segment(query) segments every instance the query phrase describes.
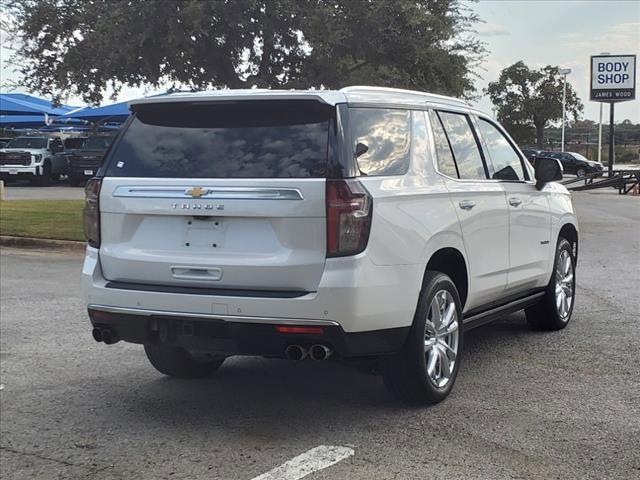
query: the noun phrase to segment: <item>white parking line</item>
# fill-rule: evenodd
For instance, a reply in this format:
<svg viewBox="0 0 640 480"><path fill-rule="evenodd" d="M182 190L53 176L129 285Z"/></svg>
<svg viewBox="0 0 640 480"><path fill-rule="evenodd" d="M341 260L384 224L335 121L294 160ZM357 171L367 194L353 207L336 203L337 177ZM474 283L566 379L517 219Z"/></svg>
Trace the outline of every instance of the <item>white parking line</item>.
<svg viewBox="0 0 640 480"><path fill-rule="evenodd" d="M324 469L341 461L355 454L352 448L337 446L331 446L321 445L306 452L265 473L253 478L252 480L298 480L314 472Z"/></svg>

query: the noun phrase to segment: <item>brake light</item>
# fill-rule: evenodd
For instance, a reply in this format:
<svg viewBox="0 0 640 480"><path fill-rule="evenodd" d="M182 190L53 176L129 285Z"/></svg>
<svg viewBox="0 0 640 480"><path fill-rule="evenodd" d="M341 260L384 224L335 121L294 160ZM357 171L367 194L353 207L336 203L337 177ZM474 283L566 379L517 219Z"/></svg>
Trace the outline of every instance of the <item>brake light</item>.
<svg viewBox="0 0 640 480"><path fill-rule="evenodd" d="M372 212L372 198L359 181L354 179L346 180L326 180L326 211L327 233L327 257L336 257L354 255L360 253L366 248L370 232Z"/></svg>
<svg viewBox="0 0 640 480"><path fill-rule="evenodd" d="M83 215L83 224L85 237L89 245L95 248L100 248L100 222L99 199L101 184L101 179L97 178L91 178L87 183L85 189L85 205Z"/></svg>

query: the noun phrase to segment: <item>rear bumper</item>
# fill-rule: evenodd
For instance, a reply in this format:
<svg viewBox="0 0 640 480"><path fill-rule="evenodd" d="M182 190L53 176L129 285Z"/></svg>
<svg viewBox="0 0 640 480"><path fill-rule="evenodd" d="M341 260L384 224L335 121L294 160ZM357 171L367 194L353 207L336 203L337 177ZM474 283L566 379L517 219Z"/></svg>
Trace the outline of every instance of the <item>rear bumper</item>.
<svg viewBox="0 0 640 480"><path fill-rule="evenodd" d="M68 162L68 170L69 174L76 176L83 176L89 178L94 177L99 168L99 162L92 164L87 163L85 164L75 164L72 162ZM85 171L91 171L91 174L87 173L85 175Z"/></svg>
<svg viewBox="0 0 640 480"><path fill-rule="evenodd" d="M98 251L88 246L83 269L83 286L88 304L92 310L121 314L122 320L117 320L117 315L109 315L110 321L117 321L121 328L133 323L144 330L149 328L151 319L168 318L178 322L195 321L202 324L225 325L233 332L238 329L237 325L251 325L261 342L267 342L262 327L266 326L268 332L277 333L273 325L322 326L335 337L335 349L346 356L386 353L397 350L412 322L424 271L424 265L376 266L365 254L353 257L328 259L318 290L292 298L287 298L210 295L110 288L102 273ZM122 334L121 338L136 343L143 343L140 336ZM275 342L278 347L283 339L277 336ZM360 338L370 338L366 342ZM363 334L358 337L351 334Z"/></svg>
<svg viewBox="0 0 640 480"><path fill-rule="evenodd" d="M294 320L288 320L266 318L237 320L215 316L204 317L188 314L130 309L115 309L103 306L89 305L88 309L91 322L94 328L110 330L112 338L138 344L158 344L178 346L194 351L205 351L228 356L233 355L257 355L271 357L283 357L287 347L294 344L306 347L317 344L322 344L331 348L342 358L358 358L385 355L399 351L404 343L409 327L357 333L345 333L341 327L332 322L314 323L317 331L312 334L304 333L280 333L276 327L301 323ZM262 323L251 323L259 319Z"/></svg>

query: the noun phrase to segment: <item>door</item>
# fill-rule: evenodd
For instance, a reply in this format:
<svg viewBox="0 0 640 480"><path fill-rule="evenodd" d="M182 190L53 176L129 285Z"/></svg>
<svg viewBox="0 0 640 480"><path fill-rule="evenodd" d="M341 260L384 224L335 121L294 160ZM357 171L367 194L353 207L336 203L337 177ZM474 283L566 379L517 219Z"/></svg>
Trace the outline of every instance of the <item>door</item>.
<svg viewBox="0 0 640 480"><path fill-rule="evenodd" d="M558 153L554 158L559 159L563 167L564 173L572 174L576 174L577 170L575 160L572 155L565 153Z"/></svg>
<svg viewBox="0 0 640 480"><path fill-rule="evenodd" d="M491 162L491 176L499 181L506 194L509 213L509 266L507 288L508 293L515 293L544 285L548 280L548 270L549 248L556 248L550 238L551 230L548 200L545 194L535 188L534 182L529 179L529 171L525 168L524 161L500 128L488 120L480 118L478 123L487 157Z"/></svg>
<svg viewBox="0 0 640 480"><path fill-rule="evenodd" d="M66 158L62 155L63 149L63 144L61 139L57 138L50 140L49 149L51 153L51 157L52 173L58 174L62 173L66 173Z"/></svg>
<svg viewBox="0 0 640 480"><path fill-rule="evenodd" d="M507 273L509 266L509 216L504 191L499 182L488 180L485 166L468 116L460 113L429 111L436 151L437 169L443 176L460 224L467 257L469 281L469 291L465 311L497 301L503 296L507 283Z"/></svg>
<svg viewBox="0 0 640 480"><path fill-rule="evenodd" d="M101 230L100 261L105 278L112 281L142 284L248 290L316 291L323 272L326 255L325 181L333 107L314 101L278 102L247 101L238 103L208 104L170 104L140 108L107 158L100 196Z"/></svg>

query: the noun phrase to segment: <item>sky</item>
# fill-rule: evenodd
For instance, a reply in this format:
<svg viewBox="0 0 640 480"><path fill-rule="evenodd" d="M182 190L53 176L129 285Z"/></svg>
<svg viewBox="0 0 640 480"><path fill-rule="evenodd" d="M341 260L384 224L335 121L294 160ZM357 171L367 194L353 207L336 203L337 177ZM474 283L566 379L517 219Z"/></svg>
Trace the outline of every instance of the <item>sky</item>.
<svg viewBox="0 0 640 480"><path fill-rule="evenodd" d="M482 0L473 8L485 23L478 25L477 30L481 40L485 42L489 52L481 70L477 72L484 78L476 82L476 88L481 91L492 81L497 79L502 69L522 59L530 68L538 68L548 65L570 68L572 72L567 78L584 104L583 118L598 121L600 103L589 101L589 88L590 56L606 52L613 54L636 54L640 58L640 1L592 0L521 0ZM636 100L617 104L615 110L615 121L628 119L640 124L640 91ZM492 108L490 100L485 96L475 103L482 110L490 112ZM608 123L608 106L604 107L605 123Z"/></svg>
<svg viewBox="0 0 640 480"><path fill-rule="evenodd" d="M520 60L532 68L554 65L573 69L568 78L584 104L583 118L598 121L599 103L589 101L589 61L591 55L607 52L614 54L637 54L640 58L640 0L482 0L470 7L478 13L484 23L477 25L476 29L481 40L485 43L489 54L476 73L482 77L476 81L477 94L481 95L490 81L497 80L500 70ZM640 123L640 97L634 101L619 103L616 107L616 121L629 119L635 123ZM2 64L0 75L3 84L8 80L17 80L15 73L4 62L11 53L7 48L1 48L0 53ZM117 100L124 101L155 92L151 90L124 87ZM473 104L490 113L493 105L486 96L482 97ZM79 106L83 103L80 99L71 97L67 103ZM604 107L605 124L608 122L608 106ZM2 47L6 47L6 36L1 32Z"/></svg>

